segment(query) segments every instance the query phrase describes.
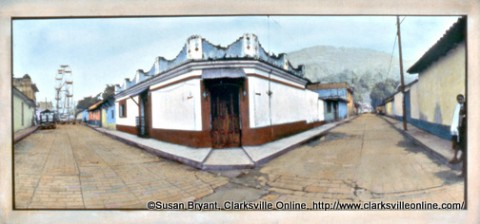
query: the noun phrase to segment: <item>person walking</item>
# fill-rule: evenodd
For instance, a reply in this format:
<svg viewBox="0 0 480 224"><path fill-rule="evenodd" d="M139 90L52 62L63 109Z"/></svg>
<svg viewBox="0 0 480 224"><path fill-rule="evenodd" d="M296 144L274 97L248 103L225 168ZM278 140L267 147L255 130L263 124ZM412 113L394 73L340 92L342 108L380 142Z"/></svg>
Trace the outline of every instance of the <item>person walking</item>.
<svg viewBox="0 0 480 224"><path fill-rule="evenodd" d="M458 159L458 152L461 148L460 143L460 139L459 128L462 124L462 120L461 111L463 107L464 109L464 103L465 99L463 95L462 94L458 94L456 98L457 100L457 104L455 108L453 116L451 125L450 130L452 137L452 149L454 150L454 154L453 158L448 162L453 164L461 162L462 161Z"/></svg>
<svg viewBox="0 0 480 224"><path fill-rule="evenodd" d="M462 171L461 176L465 176L466 172L466 168L467 142L467 104L465 99L460 110L459 119L459 125L458 129L459 137L458 148L461 152L461 159L458 161L460 162L464 161L463 162L462 167Z"/></svg>

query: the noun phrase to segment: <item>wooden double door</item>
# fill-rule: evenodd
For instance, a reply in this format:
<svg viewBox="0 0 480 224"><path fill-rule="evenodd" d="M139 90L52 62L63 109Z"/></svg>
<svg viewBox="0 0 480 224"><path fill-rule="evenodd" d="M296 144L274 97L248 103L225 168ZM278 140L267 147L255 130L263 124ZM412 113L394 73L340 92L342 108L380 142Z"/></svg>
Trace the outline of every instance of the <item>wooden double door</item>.
<svg viewBox="0 0 480 224"><path fill-rule="evenodd" d="M239 100L240 84L236 82L222 80L209 85L209 91L211 95L211 109L212 127L211 131L212 143L212 148L221 148L238 147L241 143L241 134L239 109Z"/></svg>

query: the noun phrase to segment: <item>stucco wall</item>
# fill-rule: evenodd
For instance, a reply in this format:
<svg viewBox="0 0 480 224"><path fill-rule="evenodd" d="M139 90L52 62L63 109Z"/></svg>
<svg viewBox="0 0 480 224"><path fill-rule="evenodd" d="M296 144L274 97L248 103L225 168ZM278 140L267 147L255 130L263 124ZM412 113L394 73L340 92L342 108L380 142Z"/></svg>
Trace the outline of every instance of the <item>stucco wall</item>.
<svg viewBox="0 0 480 224"><path fill-rule="evenodd" d="M385 104L386 112L387 115L393 115L393 102L391 101L389 102L388 102Z"/></svg>
<svg viewBox="0 0 480 224"><path fill-rule="evenodd" d="M393 115L398 116L403 116L403 110L402 106L403 102L403 95L400 91L399 93L395 94L393 104Z"/></svg>
<svg viewBox="0 0 480 224"><path fill-rule="evenodd" d="M120 99L115 102L115 106L117 109L115 113L116 115L116 124L120 125L131 126L136 126L136 117L137 117L139 113L139 109L136 103L135 102L139 103L138 102L139 98L139 96L131 97L136 101L134 102L131 98L127 97ZM118 111L119 105L119 100L124 100L122 99L126 99L126 107L127 117L119 117L119 109Z"/></svg>
<svg viewBox="0 0 480 224"><path fill-rule="evenodd" d="M335 110L334 109L334 102L330 101L324 101L324 120L327 121L333 121L334 119L334 114ZM328 106L330 103L330 111L328 111Z"/></svg>
<svg viewBox="0 0 480 224"><path fill-rule="evenodd" d="M101 126L101 118L102 114L101 113L101 109L97 109L93 111L89 111L89 119L88 123L91 125Z"/></svg>
<svg viewBox="0 0 480 224"><path fill-rule="evenodd" d="M419 119L420 117L420 115L418 103L418 83L414 83L410 88L410 104L411 118L415 119Z"/></svg>
<svg viewBox="0 0 480 224"><path fill-rule="evenodd" d="M115 114L112 118L112 111L115 113L115 108L114 106L110 106L112 107L104 108L102 110L102 117L101 115L102 121L102 127L109 129L115 129L115 124L116 126L115 119Z"/></svg>
<svg viewBox="0 0 480 224"><path fill-rule="evenodd" d="M325 106L324 108L325 104L324 101L320 99L317 99L317 111L318 121L325 121Z"/></svg>
<svg viewBox="0 0 480 224"><path fill-rule="evenodd" d="M201 102L200 79L192 79L177 84L171 85L161 89L152 91L151 93L152 107L152 128L161 129L186 130L191 130L202 131Z"/></svg>
<svg viewBox="0 0 480 224"><path fill-rule="evenodd" d="M355 109L354 100L354 96L349 92L347 92L347 98L348 102L347 105L348 117L355 115Z"/></svg>
<svg viewBox="0 0 480 224"><path fill-rule="evenodd" d="M452 50L445 56L441 58L426 70L419 74L418 91L418 95L419 117L421 120L438 124L450 125L456 103L456 95L460 93L465 95L465 45L462 43L456 48Z"/></svg>
<svg viewBox="0 0 480 224"><path fill-rule="evenodd" d="M343 119L347 118L348 114L347 104L344 102L339 102L338 105L339 115L339 119Z"/></svg>
<svg viewBox="0 0 480 224"><path fill-rule="evenodd" d="M248 82L249 112L249 119L251 128L261 127L270 125L269 96L267 95L268 87L268 81L255 77L248 77Z"/></svg>
<svg viewBox="0 0 480 224"><path fill-rule="evenodd" d="M116 121L115 123L115 113L116 109L114 105L111 106L106 109L106 114L107 114L106 118L106 122L109 124L111 124L115 125ZM113 111L113 115L112 117L112 113Z"/></svg>
<svg viewBox="0 0 480 224"><path fill-rule="evenodd" d="M14 121L14 132L21 130L25 128L31 127L33 124L34 107L30 106L19 97L14 94L13 95L13 105L14 109L13 113ZM22 123L22 101L23 103L23 116L23 126Z"/></svg>
<svg viewBox="0 0 480 224"><path fill-rule="evenodd" d="M318 95L314 92L309 90L301 89L261 78L249 76L248 78L249 100L250 127L254 128L288 123L300 121L307 121L308 123L316 121L323 120L323 101L318 100ZM270 89L271 93L272 93L270 97L267 93ZM285 80L282 80L282 82L289 83Z"/></svg>
<svg viewBox="0 0 480 224"><path fill-rule="evenodd" d="M82 114L82 121L88 121L89 119L88 110L83 110L81 114Z"/></svg>

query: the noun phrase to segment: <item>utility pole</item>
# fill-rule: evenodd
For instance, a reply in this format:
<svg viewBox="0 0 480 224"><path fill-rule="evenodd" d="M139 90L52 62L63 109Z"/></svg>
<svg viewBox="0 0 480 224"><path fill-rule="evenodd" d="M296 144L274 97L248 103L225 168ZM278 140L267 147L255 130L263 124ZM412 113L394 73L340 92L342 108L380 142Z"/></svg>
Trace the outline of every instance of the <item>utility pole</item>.
<svg viewBox="0 0 480 224"><path fill-rule="evenodd" d="M397 31L399 46L399 56L400 66L401 84L401 88L402 96L403 94L402 100L403 128L406 132L407 128L406 115L405 94L405 86L404 82L403 65L402 53L401 40L400 23L399 16L397 16Z"/></svg>

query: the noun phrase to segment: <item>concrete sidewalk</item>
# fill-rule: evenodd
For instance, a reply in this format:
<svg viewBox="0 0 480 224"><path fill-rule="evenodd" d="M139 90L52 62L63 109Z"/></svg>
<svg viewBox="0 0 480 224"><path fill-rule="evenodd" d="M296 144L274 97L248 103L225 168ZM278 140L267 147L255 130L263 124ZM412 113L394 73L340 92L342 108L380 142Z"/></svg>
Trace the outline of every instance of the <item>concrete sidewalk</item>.
<svg viewBox="0 0 480 224"><path fill-rule="evenodd" d="M448 140L443 139L439 137L422 130L416 127L411 124L407 123L407 131L403 131L403 122L387 116L383 116L381 117L393 126L398 130L414 140L417 143L425 147L431 154L437 158L442 162L451 168L457 170L461 170L461 164L449 164L448 161L453 158L454 152L451 148L452 143Z"/></svg>
<svg viewBox="0 0 480 224"><path fill-rule="evenodd" d="M33 127L26 128L18 131L14 133L14 144L18 142L24 138L28 136L34 132L38 129L39 129L39 126L31 126Z"/></svg>
<svg viewBox="0 0 480 224"><path fill-rule="evenodd" d="M261 145L255 146L246 146L235 148L222 149L200 148L194 148L165 142L149 138L141 138L135 135L130 134L118 131L90 126L94 129L113 138L117 139L126 143L143 149L158 156L183 163L196 168L206 170L223 170L253 168L259 166L276 157L314 138L324 135L333 128L341 124L350 121L356 117L352 117L341 121L325 124L319 127L315 128L275 141Z"/></svg>

